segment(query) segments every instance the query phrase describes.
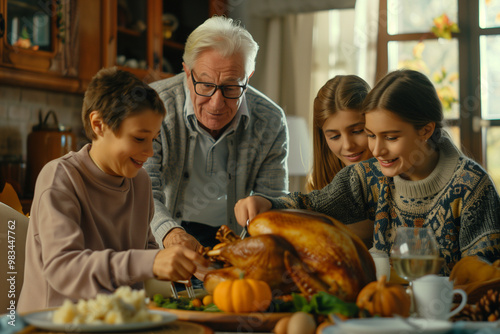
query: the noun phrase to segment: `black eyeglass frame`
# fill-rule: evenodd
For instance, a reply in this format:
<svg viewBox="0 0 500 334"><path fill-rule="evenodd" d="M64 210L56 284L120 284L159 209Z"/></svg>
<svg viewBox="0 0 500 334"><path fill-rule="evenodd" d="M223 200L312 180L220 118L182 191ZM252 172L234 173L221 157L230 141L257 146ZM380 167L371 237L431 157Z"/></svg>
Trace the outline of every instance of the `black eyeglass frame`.
<svg viewBox="0 0 500 334"><path fill-rule="evenodd" d="M194 88L195 93L200 96L207 97L212 97L219 88L224 98L231 99L238 99L242 96L246 89L248 85L248 77L244 85L219 85L212 83L197 81L194 78L194 70L191 70L191 76ZM196 86L197 84L201 84L214 86L215 88L211 94L201 94L197 92ZM227 87L236 87L241 88L241 94L237 97L229 97L225 95L225 88Z"/></svg>

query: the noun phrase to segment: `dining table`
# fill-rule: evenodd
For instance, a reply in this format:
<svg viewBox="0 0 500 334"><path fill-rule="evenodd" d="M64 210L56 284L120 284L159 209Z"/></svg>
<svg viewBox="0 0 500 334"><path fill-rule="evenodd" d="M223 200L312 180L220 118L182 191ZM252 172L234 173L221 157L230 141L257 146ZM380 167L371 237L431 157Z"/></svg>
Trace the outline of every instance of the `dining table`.
<svg viewBox="0 0 500 334"><path fill-rule="evenodd" d="M130 324L118 328L103 327L102 330L98 327L88 331L83 327L69 325L54 328L39 326L29 320L31 315L35 315L53 311L54 309L43 310L24 314L5 314L0 316L0 334L61 334L65 333L120 334L219 334L256 333L271 334L275 323L283 317L291 315L291 313L271 313L233 314L221 312L210 312L166 309L150 306L148 311L162 313L168 320L158 325L147 326L143 328ZM315 332L315 334L432 334L500 334L500 321L492 322L479 322L463 321L453 322L441 320L432 320L417 318L376 318L353 319L343 320L335 319L338 323L334 325L325 326ZM15 318L15 327L8 324Z"/></svg>
<svg viewBox="0 0 500 334"><path fill-rule="evenodd" d="M94 329L88 332L79 330L77 326L75 327L68 326L67 330L52 330L31 325L23 320L23 315L17 315L16 326L12 326L8 324L9 319L5 313L0 319L0 333L5 334L56 334L75 333L84 334L88 333L97 334L108 334L112 333L117 334L198 334L233 334L243 332L238 330L232 331L224 331L216 330L202 323L180 320L176 320L165 324L144 329L132 329L114 330L110 331L105 329L101 331ZM258 333L269 334L273 333L269 331L258 331ZM244 332L257 332L247 328Z"/></svg>
<svg viewBox="0 0 500 334"><path fill-rule="evenodd" d="M136 334L227 334L245 332L271 333L275 323L282 317L288 315L288 313L229 314L222 312L209 312L167 309L155 306L152 301L155 294L160 294L165 297L198 298L202 299L207 293L204 289L195 289L190 291L192 295L188 295L189 289L175 290L171 282L151 279L144 282L148 308L150 312L172 315L176 321L163 321L167 323L142 329L137 324L123 325L123 330L108 327L92 328L88 333L99 334L119 333ZM22 314L15 311L5 314L0 314L0 334L58 334L75 332L86 333L81 326L56 326L55 330L50 328L49 317L45 316L56 308L50 308ZM39 322L42 317L42 326L33 325L30 320L34 319ZM17 326L11 326L12 322Z"/></svg>
<svg viewBox="0 0 500 334"><path fill-rule="evenodd" d="M372 320L380 320L380 325L374 325L369 324L370 328L367 332L354 321L352 327L345 327L342 325L335 325L327 326L316 332L316 334L413 334L500 334L500 323L483 324L460 321L444 327L437 326L437 327L430 326L422 329L408 327L405 331L400 331L397 326L391 328L391 319L377 318ZM110 330L98 331L94 330L90 332L80 331L76 327L67 331L56 331L39 328L36 326L25 323L17 328L7 328L0 324L0 333L5 334L63 334L68 333L91 334L108 334L112 333L117 334L224 334L251 333L272 334L271 331L252 330L251 328L246 328L242 330L227 331L223 330L216 330L202 323L180 320L176 320L167 324L142 330L131 330L125 329L121 331ZM4 314L0 323L3 322Z"/></svg>
<svg viewBox="0 0 500 334"><path fill-rule="evenodd" d="M165 315L169 320L159 325L148 326L147 328L135 327L125 327L121 329L95 328L88 332L95 334L107 334L111 333L120 334L213 334L256 333L271 334L275 325L279 319L293 314L285 312L280 313L260 312L243 314L219 312L210 312L161 308L151 301L154 294L159 293L172 296L170 283L153 280L145 284L147 295L149 312L157 312ZM434 321L422 319L408 318L411 322L424 323L423 327L412 328L410 323L405 320L407 326L404 331L398 330L397 325L406 325L396 322L401 319L375 317L362 319L349 319L335 325L325 326L314 334L402 334L500 334L500 320L495 322L482 322L460 321L456 322L444 321ZM25 314L15 313L0 315L0 334L59 334L77 332L81 334L88 333L83 328L70 326L62 329L48 329L43 326L37 326L29 321L31 313L39 314L53 310L49 309ZM194 297L202 299L206 291L194 288ZM188 297L187 291L179 291L175 293L180 297ZM16 326L9 326L14 315ZM363 331L363 325L368 326L369 330ZM363 324L363 321L373 321L373 323Z"/></svg>

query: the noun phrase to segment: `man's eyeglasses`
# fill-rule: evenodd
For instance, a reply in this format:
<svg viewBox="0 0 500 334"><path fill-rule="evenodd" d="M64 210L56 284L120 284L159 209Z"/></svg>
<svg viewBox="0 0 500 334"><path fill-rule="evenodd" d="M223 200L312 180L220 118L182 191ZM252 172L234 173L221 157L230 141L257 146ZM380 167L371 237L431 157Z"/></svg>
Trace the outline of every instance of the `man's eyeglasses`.
<svg viewBox="0 0 500 334"><path fill-rule="evenodd" d="M223 96L228 99L237 99L242 96L246 88L248 83L248 78L244 85L217 85L213 83L199 82L194 79L194 72L195 71L191 70L191 76L194 88L196 94L206 97L210 97L214 95L217 89L221 90Z"/></svg>

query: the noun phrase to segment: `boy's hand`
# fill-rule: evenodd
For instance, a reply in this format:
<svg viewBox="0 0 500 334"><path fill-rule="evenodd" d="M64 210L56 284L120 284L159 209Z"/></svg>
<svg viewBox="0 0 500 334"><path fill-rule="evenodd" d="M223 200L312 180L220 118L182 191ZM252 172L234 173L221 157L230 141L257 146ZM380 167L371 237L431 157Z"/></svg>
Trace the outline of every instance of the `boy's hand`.
<svg viewBox="0 0 500 334"><path fill-rule="evenodd" d="M180 228L174 228L164 237L163 244L165 249L175 245L181 245L190 249L194 251L198 251L199 249L203 248L201 244L191 235L186 232Z"/></svg>
<svg viewBox="0 0 500 334"><path fill-rule="evenodd" d="M199 254L192 250L180 245L175 245L159 251L155 258L153 265L153 272L156 278L163 280L177 281L182 280L189 280L198 268L201 270L209 265L208 260Z"/></svg>
<svg viewBox="0 0 500 334"><path fill-rule="evenodd" d="M271 202L263 197L255 195L256 196L250 196L239 200L236 204L234 210L236 219L239 224L244 227L246 226L247 220L251 221L254 217L260 213L270 210L272 206Z"/></svg>

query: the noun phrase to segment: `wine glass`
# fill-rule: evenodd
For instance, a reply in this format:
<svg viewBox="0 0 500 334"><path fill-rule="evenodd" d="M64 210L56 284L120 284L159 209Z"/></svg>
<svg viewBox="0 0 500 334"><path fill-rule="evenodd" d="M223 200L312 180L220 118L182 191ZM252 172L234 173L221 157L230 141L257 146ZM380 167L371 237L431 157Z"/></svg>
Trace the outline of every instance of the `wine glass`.
<svg viewBox="0 0 500 334"><path fill-rule="evenodd" d="M397 227L396 234L393 246L391 252L391 257L393 266L398 275L411 283L414 280L425 275L432 274L436 274L440 271L442 263L439 253L439 248L433 232L430 228L416 227Z"/></svg>
<svg viewBox="0 0 500 334"><path fill-rule="evenodd" d="M391 252L392 265L397 274L409 282L409 293L411 297L412 315L415 315L414 309L413 288L413 280L429 274L435 274L440 271L442 264L442 260L439 255L439 248L433 232L430 228L416 227L397 227L396 234L393 246Z"/></svg>

